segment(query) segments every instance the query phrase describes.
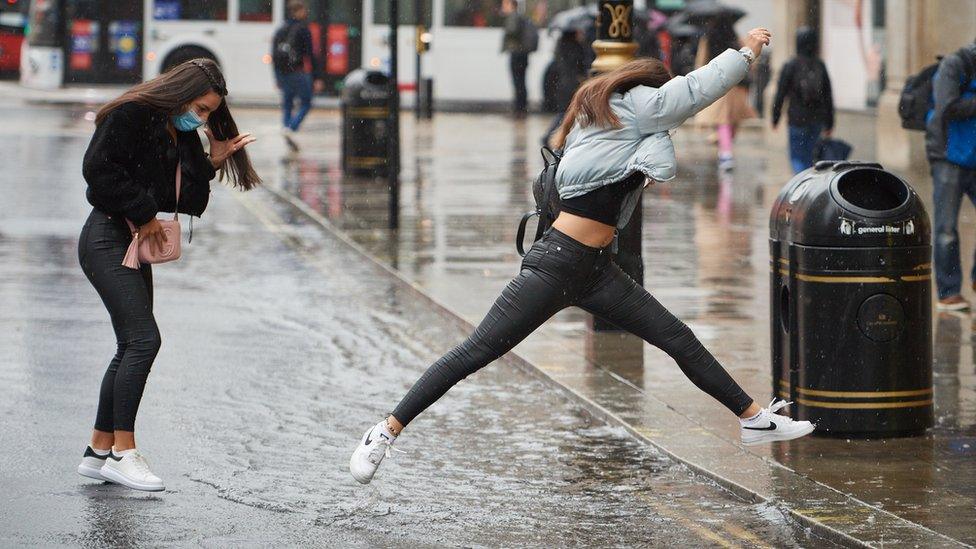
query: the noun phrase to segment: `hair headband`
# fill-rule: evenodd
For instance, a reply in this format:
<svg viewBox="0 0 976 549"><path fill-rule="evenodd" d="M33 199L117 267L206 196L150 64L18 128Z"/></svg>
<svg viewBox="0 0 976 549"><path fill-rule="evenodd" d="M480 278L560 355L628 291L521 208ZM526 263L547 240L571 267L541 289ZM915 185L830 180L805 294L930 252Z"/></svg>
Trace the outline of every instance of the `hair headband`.
<svg viewBox="0 0 976 549"><path fill-rule="evenodd" d="M220 82L216 76L204 63L198 60L191 60L191 63L202 70L217 93L223 96L227 96L227 90L225 86L220 84Z"/></svg>

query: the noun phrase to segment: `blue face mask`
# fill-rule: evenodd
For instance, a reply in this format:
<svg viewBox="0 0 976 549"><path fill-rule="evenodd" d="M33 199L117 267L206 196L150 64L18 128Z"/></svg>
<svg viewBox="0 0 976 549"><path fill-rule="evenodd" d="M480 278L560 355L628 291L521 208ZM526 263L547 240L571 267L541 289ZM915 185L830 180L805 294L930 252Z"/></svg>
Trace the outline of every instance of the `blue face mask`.
<svg viewBox="0 0 976 549"><path fill-rule="evenodd" d="M173 116L171 118L173 124L176 129L183 132L188 132L193 131L200 127L204 123L192 108L187 111L179 115Z"/></svg>

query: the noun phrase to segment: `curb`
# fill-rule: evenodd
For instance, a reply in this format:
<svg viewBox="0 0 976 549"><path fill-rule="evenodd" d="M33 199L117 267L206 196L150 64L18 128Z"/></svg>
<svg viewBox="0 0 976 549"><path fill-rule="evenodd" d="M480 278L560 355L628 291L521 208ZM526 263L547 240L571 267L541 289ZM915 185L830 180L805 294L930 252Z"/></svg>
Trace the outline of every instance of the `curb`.
<svg viewBox="0 0 976 549"><path fill-rule="evenodd" d="M861 548L878 546L854 537L796 509L774 497L769 497L679 455L648 436L626 420L607 408L559 381L514 351L511 351L501 358L535 378L544 382L581 406L596 417L608 423L618 425L640 441L651 446L674 461L682 464L695 473L713 481L742 499L755 503L767 503L774 506L786 515L818 536L843 547ZM348 248L357 253L407 287L437 310L442 316L467 330L473 329L473 325L398 271L383 262L353 240L323 216L289 193L280 189L264 186L275 198L296 210L312 222L318 225ZM855 504L901 523L906 523L911 530L926 535L927 541L942 543L938 546L955 547L971 547L966 544L843 493L831 487L802 476L780 463L760 457L767 464L804 479L820 488L837 494Z"/></svg>

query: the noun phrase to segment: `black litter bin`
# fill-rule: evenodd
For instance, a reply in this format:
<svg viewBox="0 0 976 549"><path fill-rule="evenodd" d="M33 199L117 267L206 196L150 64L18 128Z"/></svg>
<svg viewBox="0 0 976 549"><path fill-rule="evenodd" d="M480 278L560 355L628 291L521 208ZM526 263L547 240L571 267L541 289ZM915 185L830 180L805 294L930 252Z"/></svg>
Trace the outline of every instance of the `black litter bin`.
<svg viewBox="0 0 976 549"><path fill-rule="evenodd" d="M905 181L874 163L824 161L795 176L782 190L773 207L770 222L771 282L771 331L773 394L794 401L796 417L816 422L819 435L856 437L903 436L921 433L933 424L931 262L930 223L920 198Z"/></svg>
<svg viewBox="0 0 976 549"><path fill-rule="evenodd" d="M389 140L388 121L392 98L388 76L380 72L358 69L349 73L344 80L342 95L342 169L348 175L381 177L388 175L389 163Z"/></svg>

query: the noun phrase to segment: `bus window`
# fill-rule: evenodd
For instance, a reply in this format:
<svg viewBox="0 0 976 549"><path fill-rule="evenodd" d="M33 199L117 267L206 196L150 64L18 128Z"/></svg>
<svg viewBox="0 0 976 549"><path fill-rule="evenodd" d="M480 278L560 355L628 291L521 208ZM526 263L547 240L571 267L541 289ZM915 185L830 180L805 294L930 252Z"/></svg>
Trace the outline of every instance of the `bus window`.
<svg viewBox="0 0 976 549"><path fill-rule="evenodd" d="M167 20L226 21L228 16L228 0L209 0L205 1L195 0L153 0L153 19L158 20Z"/></svg>
<svg viewBox="0 0 976 549"><path fill-rule="evenodd" d="M398 17L400 25L415 25L415 19L414 15L415 6L415 2L419 1L423 2L423 25L430 29L432 20L429 2L424 2L424 0L405 0L398 3ZM373 12L373 23L379 25L388 25L390 9L389 0L375 0Z"/></svg>
<svg viewBox="0 0 976 549"><path fill-rule="evenodd" d="M272 0L240 0L239 16L239 20L245 22L272 22Z"/></svg>
<svg viewBox="0 0 976 549"><path fill-rule="evenodd" d="M499 2L492 0L446 0L444 8L445 12L445 26L474 27L499 27L503 25L503 19L499 7Z"/></svg>

